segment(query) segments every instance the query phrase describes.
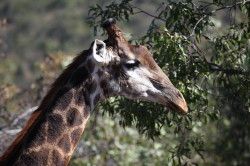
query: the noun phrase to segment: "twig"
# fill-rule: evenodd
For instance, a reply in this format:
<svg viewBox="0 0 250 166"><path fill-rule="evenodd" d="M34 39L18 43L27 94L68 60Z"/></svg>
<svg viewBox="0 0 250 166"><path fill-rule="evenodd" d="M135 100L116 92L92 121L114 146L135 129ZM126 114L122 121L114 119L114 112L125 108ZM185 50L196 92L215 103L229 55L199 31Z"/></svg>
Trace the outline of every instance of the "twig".
<svg viewBox="0 0 250 166"><path fill-rule="evenodd" d="M197 2L208 4L211 5L215 4L212 2L200 1Z"/></svg>
<svg viewBox="0 0 250 166"><path fill-rule="evenodd" d="M140 8L133 5L131 5L131 7L136 9L140 11L136 12L136 14L139 13L143 13L149 16L162 21L165 22L166 22L166 20L158 16L152 14Z"/></svg>
<svg viewBox="0 0 250 166"><path fill-rule="evenodd" d="M197 28L198 24L208 16L209 15L203 15L196 23L194 27L190 36L190 37L194 36L196 28Z"/></svg>

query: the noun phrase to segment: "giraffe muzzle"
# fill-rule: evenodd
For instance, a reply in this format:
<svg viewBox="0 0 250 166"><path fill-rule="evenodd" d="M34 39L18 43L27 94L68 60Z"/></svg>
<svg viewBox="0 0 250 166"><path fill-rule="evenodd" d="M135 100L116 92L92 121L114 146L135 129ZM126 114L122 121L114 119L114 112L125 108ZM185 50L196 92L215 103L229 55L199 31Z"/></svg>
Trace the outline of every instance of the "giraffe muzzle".
<svg viewBox="0 0 250 166"><path fill-rule="evenodd" d="M171 108L178 111L180 113L185 114L189 111L188 110L187 104L183 96L182 95L179 91L179 90L176 89L174 93L170 96L174 96L171 98L167 97L169 96L165 97L167 101L167 105Z"/></svg>
<svg viewBox="0 0 250 166"><path fill-rule="evenodd" d="M188 111L187 103L186 102L184 98L180 92L175 87L171 88L167 87L159 93L151 92L152 91L147 91L147 93L150 97L151 102L153 100L158 103L166 107L178 112L182 114L186 114Z"/></svg>
<svg viewBox="0 0 250 166"><path fill-rule="evenodd" d="M167 77L166 75L164 83L160 83L154 79L150 79L150 80L152 84L158 91L156 93L154 92L150 92L150 91L147 93L157 100L157 102L163 105L179 112L180 113L185 114L189 111L188 110L187 104L183 96L179 90L173 85Z"/></svg>

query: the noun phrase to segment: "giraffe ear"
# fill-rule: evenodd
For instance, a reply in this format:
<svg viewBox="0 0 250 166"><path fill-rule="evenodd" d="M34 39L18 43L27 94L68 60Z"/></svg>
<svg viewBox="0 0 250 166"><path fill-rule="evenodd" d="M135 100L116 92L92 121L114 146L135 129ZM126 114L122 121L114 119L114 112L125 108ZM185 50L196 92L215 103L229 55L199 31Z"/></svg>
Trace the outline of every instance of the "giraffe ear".
<svg viewBox="0 0 250 166"><path fill-rule="evenodd" d="M111 56L107 53L106 46L106 44L102 41L97 39L96 38L92 47L93 59L99 64L104 65L108 64L111 60Z"/></svg>

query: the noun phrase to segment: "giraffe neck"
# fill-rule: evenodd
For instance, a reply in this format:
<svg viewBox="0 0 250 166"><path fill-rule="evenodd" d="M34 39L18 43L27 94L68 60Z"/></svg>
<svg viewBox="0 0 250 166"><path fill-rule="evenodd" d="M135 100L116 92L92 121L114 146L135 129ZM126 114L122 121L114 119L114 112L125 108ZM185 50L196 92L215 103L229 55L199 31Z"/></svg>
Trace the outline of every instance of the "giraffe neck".
<svg viewBox="0 0 250 166"><path fill-rule="evenodd" d="M85 51L84 55L79 55L74 61L57 79L37 110L35 111L26 125L14 142L0 159L0 163L11 165L67 165L80 137L81 137L90 114L98 100L103 98L101 87L98 82L99 80L98 72L90 57L86 56L90 53Z"/></svg>

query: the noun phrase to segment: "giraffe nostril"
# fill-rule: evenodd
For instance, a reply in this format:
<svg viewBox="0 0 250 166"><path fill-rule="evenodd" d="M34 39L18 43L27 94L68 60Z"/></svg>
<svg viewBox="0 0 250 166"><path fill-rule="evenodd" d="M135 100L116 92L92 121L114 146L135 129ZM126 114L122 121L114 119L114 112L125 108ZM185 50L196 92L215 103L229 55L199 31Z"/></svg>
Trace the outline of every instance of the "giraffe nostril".
<svg viewBox="0 0 250 166"><path fill-rule="evenodd" d="M153 86L157 89L161 91L164 89L164 86L159 82L155 80L151 79L150 80Z"/></svg>

